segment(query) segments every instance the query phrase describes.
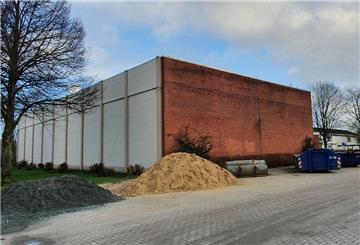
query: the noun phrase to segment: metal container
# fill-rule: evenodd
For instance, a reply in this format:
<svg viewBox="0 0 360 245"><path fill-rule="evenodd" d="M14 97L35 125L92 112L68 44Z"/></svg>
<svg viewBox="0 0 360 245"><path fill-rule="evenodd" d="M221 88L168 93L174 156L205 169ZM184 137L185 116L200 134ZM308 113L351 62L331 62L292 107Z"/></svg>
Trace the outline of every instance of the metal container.
<svg viewBox="0 0 360 245"><path fill-rule="evenodd" d="M254 166L253 162L249 162L245 161L245 162L239 164L240 170L240 177L255 177L256 175L255 168L255 164Z"/></svg>
<svg viewBox="0 0 360 245"><path fill-rule="evenodd" d="M348 153L343 152L341 153L337 153L341 159L341 165L344 167L356 167L354 166L360 165L360 152L346 152Z"/></svg>
<svg viewBox="0 0 360 245"><path fill-rule="evenodd" d="M337 170L341 168L341 161L339 156L334 152L328 149L309 149L305 151L298 157L296 164L296 166L299 170L304 171L308 171L312 172L319 171L324 171Z"/></svg>
<svg viewBox="0 0 360 245"><path fill-rule="evenodd" d="M255 176L267 176L268 174L268 167L265 161L266 160L254 160L255 172Z"/></svg>
<svg viewBox="0 0 360 245"><path fill-rule="evenodd" d="M249 177L264 176L268 175L268 168L265 161L263 160L238 160L234 161L228 161L226 162L227 166L227 170L231 172L234 176L239 177Z"/></svg>
<svg viewBox="0 0 360 245"><path fill-rule="evenodd" d="M226 168L228 168L226 169L236 177L240 177L240 168L239 164L233 163L231 164L227 164Z"/></svg>

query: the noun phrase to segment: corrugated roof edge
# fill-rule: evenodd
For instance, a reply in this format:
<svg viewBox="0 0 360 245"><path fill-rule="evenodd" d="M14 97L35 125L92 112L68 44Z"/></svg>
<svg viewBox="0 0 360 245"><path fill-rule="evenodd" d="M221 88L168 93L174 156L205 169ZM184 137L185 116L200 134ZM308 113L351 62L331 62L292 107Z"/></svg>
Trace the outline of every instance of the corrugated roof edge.
<svg viewBox="0 0 360 245"><path fill-rule="evenodd" d="M310 91L302 89L291 87L277 83L273 82L266 81L261 79L255 78L248 76L246 76L233 72L223 69L213 67L209 66L203 65L189 61L184 60L171 57L167 56L158 56L155 58L162 57L179 61L191 64L201 66L215 70L228 73L231 74L255 80L273 85L279 86L282 87L289 89L300 91L300 92L311 93Z"/></svg>

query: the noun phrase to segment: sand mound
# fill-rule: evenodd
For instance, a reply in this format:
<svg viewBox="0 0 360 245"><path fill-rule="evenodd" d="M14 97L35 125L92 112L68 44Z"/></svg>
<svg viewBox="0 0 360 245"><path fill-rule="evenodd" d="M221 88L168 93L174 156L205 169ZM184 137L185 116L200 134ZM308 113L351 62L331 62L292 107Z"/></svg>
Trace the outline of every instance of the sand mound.
<svg viewBox="0 0 360 245"><path fill-rule="evenodd" d="M237 185L238 181L231 173L215 164L194 154L182 153L173 153L164 157L158 161L134 181L106 187L116 194L129 196L133 196L142 194L159 193L182 191L189 191L209 189L232 185Z"/></svg>
<svg viewBox="0 0 360 245"><path fill-rule="evenodd" d="M28 224L41 218L65 212L76 211L76 209L95 205L99 205L110 202L122 200L122 198L113 195L110 191L106 190L87 180L79 177L69 176L54 177L32 182L26 182L18 183L10 187L2 193L1 200L1 223L2 233L14 232L25 228Z"/></svg>

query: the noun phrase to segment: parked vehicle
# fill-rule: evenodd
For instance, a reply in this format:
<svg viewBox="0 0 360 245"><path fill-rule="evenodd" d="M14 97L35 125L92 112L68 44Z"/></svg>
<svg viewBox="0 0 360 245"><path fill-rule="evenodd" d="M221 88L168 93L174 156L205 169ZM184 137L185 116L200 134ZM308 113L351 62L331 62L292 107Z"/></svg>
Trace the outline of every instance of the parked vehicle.
<svg viewBox="0 0 360 245"><path fill-rule="evenodd" d="M308 149L298 156L296 160L295 165L300 171L309 171L311 172L322 171L339 170L341 167L341 160L338 154L337 155L334 151L327 149Z"/></svg>

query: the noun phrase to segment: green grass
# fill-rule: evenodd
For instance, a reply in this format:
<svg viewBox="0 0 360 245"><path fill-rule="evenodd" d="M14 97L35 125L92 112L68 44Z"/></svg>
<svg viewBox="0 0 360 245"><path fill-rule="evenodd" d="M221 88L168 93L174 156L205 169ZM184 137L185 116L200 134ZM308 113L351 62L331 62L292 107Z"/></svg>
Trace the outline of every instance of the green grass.
<svg viewBox="0 0 360 245"><path fill-rule="evenodd" d="M50 177L60 176L67 175L73 175L77 176L82 177L93 182L97 184L112 183L117 183L126 180L136 178L133 176L131 176L125 173L117 173L113 176L97 176L88 172L83 171L79 170L70 170L67 172L61 173L56 170L49 171L42 169L34 169L30 170L13 168L12 171L12 177L15 182L1 185L1 191L16 183L28 181L34 181Z"/></svg>

